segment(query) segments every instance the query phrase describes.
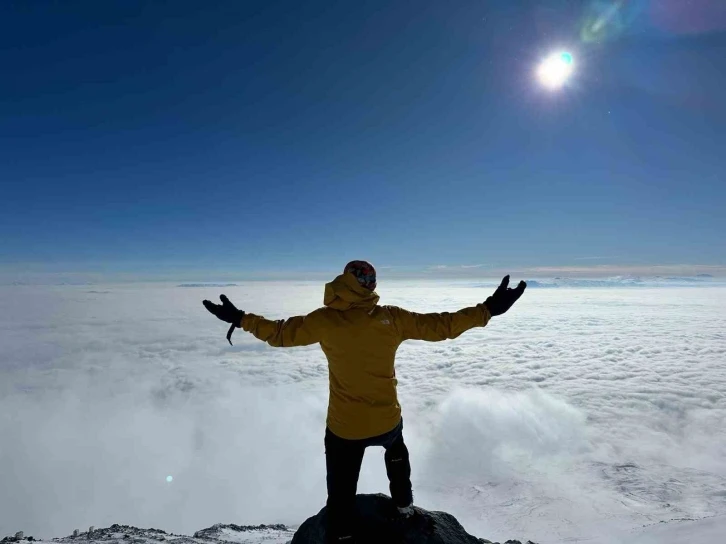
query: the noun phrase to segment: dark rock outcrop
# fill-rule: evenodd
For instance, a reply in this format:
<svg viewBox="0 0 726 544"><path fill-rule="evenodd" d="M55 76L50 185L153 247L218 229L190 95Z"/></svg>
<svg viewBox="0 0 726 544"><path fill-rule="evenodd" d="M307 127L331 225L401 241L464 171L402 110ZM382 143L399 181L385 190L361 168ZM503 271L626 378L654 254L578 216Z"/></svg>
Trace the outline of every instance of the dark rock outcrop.
<svg viewBox="0 0 726 544"><path fill-rule="evenodd" d="M458 521L450 514L443 512L429 511L416 507L413 517L404 520L399 517L390 498L381 494L375 495L357 495L358 519L357 544L492 544L491 541L475 537L467 533ZM303 523L293 537L291 544L325 544L327 513L324 507L320 512ZM511 540L505 544L521 544L520 542Z"/></svg>
<svg viewBox="0 0 726 544"><path fill-rule="evenodd" d="M114 524L107 528L96 528L90 533L80 533L65 537L52 539L55 542L65 544L71 544L80 539L91 540L97 542L116 542L120 540L142 541L145 543L149 541L164 541L167 537L174 536L164 531L155 528L143 529L126 525Z"/></svg>

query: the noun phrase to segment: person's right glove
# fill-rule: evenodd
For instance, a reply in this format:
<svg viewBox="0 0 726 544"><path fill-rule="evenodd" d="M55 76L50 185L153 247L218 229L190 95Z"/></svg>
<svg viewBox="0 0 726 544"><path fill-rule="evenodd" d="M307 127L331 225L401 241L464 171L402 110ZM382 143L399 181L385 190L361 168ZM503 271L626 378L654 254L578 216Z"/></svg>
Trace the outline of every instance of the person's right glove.
<svg viewBox="0 0 726 544"><path fill-rule="evenodd" d="M222 294L220 298L222 305L215 304L208 300L203 300L204 307L211 313L221 320L231 324L226 337L231 346L232 345L231 338L235 328L241 328L241 323L242 319L245 315L245 312L237 309L235 305L230 301L226 295Z"/></svg>
<svg viewBox="0 0 726 544"><path fill-rule="evenodd" d="M526 282L521 281L515 289L508 288L510 277L508 274L503 279L500 285L492 295L486 299L485 304L492 316L496 316L501 315L508 311L522 295L526 287Z"/></svg>

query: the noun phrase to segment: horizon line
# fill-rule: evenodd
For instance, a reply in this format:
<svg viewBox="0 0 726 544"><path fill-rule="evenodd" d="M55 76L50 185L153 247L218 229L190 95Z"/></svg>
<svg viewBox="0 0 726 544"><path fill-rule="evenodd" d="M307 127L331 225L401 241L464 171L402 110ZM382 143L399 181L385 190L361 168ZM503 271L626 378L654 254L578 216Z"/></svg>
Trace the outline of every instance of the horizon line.
<svg viewBox="0 0 726 544"><path fill-rule="evenodd" d="M602 279L620 276L653 278L672 277L726 279L726 265L670 264L649 265L627 264L620 265L600 264L581 266L501 266L460 264L454 265L444 265L413 266L407 265L378 267L378 278L396 280L467 280L500 278L508 274L514 279L536 280L562 277L576 279ZM0 285L86 284L163 282L210 283L241 281L309 281L330 280L342 271L329 267L325 270L311 268L307 270L248 270L244 272L228 269L202 269L187 267L180 267L163 271L125 271L109 269L85 270L32 270L16 264L13 271L0 266Z"/></svg>

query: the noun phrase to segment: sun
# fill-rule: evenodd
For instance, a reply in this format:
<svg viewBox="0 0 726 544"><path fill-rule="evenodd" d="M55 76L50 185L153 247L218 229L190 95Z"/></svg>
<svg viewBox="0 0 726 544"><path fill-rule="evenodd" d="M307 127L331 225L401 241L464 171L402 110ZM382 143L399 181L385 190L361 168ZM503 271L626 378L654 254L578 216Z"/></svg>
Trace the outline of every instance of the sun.
<svg viewBox="0 0 726 544"><path fill-rule="evenodd" d="M541 84L548 88L553 90L561 88L567 81L574 71L574 63L572 55L567 52L559 52L550 55L542 61L537 70L537 76Z"/></svg>

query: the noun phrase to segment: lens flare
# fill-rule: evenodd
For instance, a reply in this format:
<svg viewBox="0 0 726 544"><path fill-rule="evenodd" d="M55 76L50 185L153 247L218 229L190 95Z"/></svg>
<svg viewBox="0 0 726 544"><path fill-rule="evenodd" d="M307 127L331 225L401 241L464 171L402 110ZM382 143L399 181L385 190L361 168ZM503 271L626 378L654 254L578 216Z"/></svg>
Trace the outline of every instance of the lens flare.
<svg viewBox="0 0 726 544"><path fill-rule="evenodd" d="M551 55L544 59L537 69L537 76L540 82L546 87L550 89L557 89L562 87L570 77L574 70L574 63L572 55L568 52L560 52Z"/></svg>
<svg viewBox="0 0 726 544"><path fill-rule="evenodd" d="M167 483L171 483L173 481L173 477L170 475L166 477L166 479Z"/></svg>

